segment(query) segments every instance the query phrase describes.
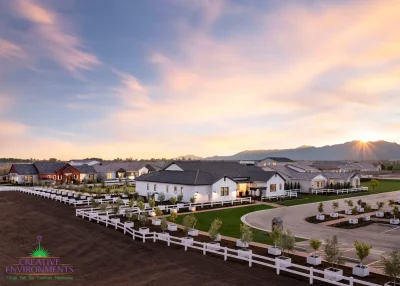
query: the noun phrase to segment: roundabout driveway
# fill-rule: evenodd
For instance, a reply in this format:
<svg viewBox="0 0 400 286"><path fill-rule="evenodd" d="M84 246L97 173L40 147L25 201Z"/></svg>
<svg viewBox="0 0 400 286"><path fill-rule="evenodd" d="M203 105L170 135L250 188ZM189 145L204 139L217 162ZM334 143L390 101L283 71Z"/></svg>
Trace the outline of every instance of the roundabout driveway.
<svg viewBox="0 0 400 286"><path fill-rule="evenodd" d="M334 235L337 235L339 241L344 248L353 248L354 240L363 241L373 246L373 249L376 254L381 254L395 250L400 251L400 228L375 224L369 226L356 229L343 229L305 222L305 218L317 214L318 203L307 204L289 207L285 207L268 210L259 211L248 214L242 217L242 221L255 228L268 231L271 231L271 222L273 218L278 217L282 218L284 228L291 230L295 236L308 239L313 238L317 238L323 240L330 238ZM400 197L400 191L385 193L337 200L339 203L339 210L343 210L347 208L347 204L343 200L352 199L355 205L358 199L362 199L365 202L369 203L374 209L377 201L385 201L385 209L388 209L387 202L390 199L398 200ZM329 213L333 211L332 206L332 201L326 201L324 204L324 213Z"/></svg>

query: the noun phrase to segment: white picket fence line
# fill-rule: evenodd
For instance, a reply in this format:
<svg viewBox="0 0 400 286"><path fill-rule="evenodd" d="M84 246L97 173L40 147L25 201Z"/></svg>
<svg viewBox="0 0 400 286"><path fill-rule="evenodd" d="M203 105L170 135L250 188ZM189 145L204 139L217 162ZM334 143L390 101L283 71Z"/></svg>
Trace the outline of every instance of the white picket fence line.
<svg viewBox="0 0 400 286"><path fill-rule="evenodd" d="M248 252L220 246L219 250L209 248L208 244L204 242L192 241L188 242L185 238L176 237L168 234L153 232L144 233L122 223L113 221L110 219L100 215L94 211L82 211L80 212L76 212L76 216L81 218L104 223L106 227L111 226L115 227L116 230L120 229L125 234L131 235L133 239L138 238L144 243L148 240L150 240L154 242L161 241L167 242L168 247L172 244L183 246L185 251L189 249L194 249L202 251L204 255L211 253L223 256L225 262L228 258L233 258L249 262L248 263L249 268L254 264L262 265L276 270L277 276L283 271L308 278L310 285L315 281L320 281L341 286L353 286L355 282L360 285L373 286L379 286L376 284L337 274L329 273L329 276L340 278L341 281L346 281L346 283L331 280L324 278L324 271L293 263L282 262L277 259L255 254Z"/></svg>
<svg viewBox="0 0 400 286"><path fill-rule="evenodd" d="M326 194L330 193L339 195L337 194L342 193L340 194L346 193L359 192L368 191L368 187L358 187L358 188L340 189L311 189L311 194L315 194L318 195L319 193Z"/></svg>

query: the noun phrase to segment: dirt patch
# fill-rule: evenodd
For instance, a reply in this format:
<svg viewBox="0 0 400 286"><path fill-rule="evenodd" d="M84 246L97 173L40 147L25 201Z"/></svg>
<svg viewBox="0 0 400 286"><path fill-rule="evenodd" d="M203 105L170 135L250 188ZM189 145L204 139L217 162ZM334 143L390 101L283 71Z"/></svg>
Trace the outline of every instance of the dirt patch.
<svg viewBox="0 0 400 286"><path fill-rule="evenodd" d="M278 276L273 269L255 267L249 268L246 263L224 262L222 258L190 251L184 252L183 248L173 247L168 247L162 243L142 242L132 240L132 238L114 230L75 217L75 212L73 207L49 200L15 192L1 192L0 197L3 202L1 206L0 219L0 264L2 268L0 272L0 285L94 285L98 286L107 285L238 285L265 285L267 280L269 285L308 285L308 283L290 278L282 275ZM6 265L17 263L19 257L28 255L36 245L36 238L39 234L43 237L42 244L52 255L60 256L63 262L72 264L75 269L73 281L7 281L4 269Z"/></svg>

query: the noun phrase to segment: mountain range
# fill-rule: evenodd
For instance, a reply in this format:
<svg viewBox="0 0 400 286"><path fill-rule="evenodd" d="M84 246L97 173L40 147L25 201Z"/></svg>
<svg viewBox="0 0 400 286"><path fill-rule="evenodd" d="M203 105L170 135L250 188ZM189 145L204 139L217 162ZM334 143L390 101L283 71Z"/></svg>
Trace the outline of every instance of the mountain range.
<svg viewBox="0 0 400 286"><path fill-rule="evenodd" d="M293 149L269 150L246 150L230 156L216 156L205 158L205 160L259 160L268 157L287 157L293 160L355 160L359 161L364 160L396 160L400 159L400 145L394 142L381 141L369 142L365 142L357 140L341 144L329 145L320 147L308 146L302 146Z"/></svg>

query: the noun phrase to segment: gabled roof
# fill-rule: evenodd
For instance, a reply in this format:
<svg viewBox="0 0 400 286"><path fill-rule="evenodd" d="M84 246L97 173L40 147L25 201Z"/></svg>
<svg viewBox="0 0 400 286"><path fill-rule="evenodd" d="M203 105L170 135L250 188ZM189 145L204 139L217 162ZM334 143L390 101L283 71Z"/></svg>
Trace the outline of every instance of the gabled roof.
<svg viewBox="0 0 400 286"><path fill-rule="evenodd" d="M14 174L15 173L21 175L31 175L38 174L38 170L36 168L34 164L30 163L26 164L25 163L23 164L13 164L10 170L10 174L12 170Z"/></svg>
<svg viewBox="0 0 400 286"><path fill-rule="evenodd" d="M322 172L322 175L327 178L330 179L341 179L346 180L352 178L357 175L356 173L342 172Z"/></svg>
<svg viewBox="0 0 400 286"><path fill-rule="evenodd" d="M60 169L67 164L63 163L64 162L35 162L34 164L40 174L54 174Z"/></svg>
<svg viewBox="0 0 400 286"><path fill-rule="evenodd" d="M208 173L200 171L171 171L164 170L142 175L136 178L136 181L157 182L186 185L210 185L224 177L222 176L214 176Z"/></svg>
<svg viewBox="0 0 400 286"><path fill-rule="evenodd" d="M85 164L84 165L74 166L80 173L87 174L95 174L97 173L94 167L94 166L89 165Z"/></svg>
<svg viewBox="0 0 400 286"><path fill-rule="evenodd" d="M262 161L268 159L278 162L296 162L288 158L284 157L267 157L258 161Z"/></svg>

